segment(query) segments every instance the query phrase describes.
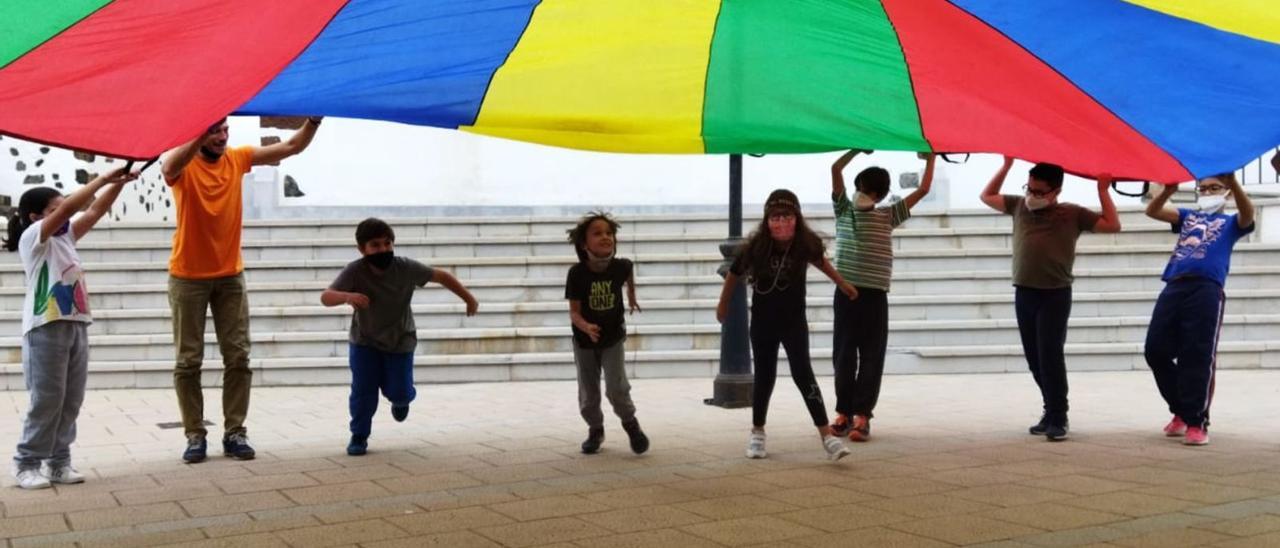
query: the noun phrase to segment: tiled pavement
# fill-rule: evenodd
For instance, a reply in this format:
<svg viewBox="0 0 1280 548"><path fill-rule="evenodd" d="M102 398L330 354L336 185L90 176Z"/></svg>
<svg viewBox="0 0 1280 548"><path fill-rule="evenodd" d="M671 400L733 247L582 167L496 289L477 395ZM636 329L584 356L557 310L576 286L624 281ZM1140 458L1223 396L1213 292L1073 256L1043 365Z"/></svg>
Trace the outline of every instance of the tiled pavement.
<svg viewBox="0 0 1280 548"><path fill-rule="evenodd" d="M407 423L392 423L385 404L376 419L369 456L345 457L346 390L342 387L256 389L250 417L250 434L260 458L245 463L227 460L212 446L210 462L189 466L178 462L183 437L155 425L177 419L171 390L92 391L84 406L75 460L90 482L35 493L0 487L0 538L8 545L144 546L170 543L197 546L605 546L616 548L651 546L1050 546L1084 544L1103 546L1280 546L1280 440L1273 425L1280 414L1280 371L1224 371L1219 376L1210 447L1186 448L1158 431L1167 418L1148 373L1072 373L1072 441L1052 444L1024 433L1037 416L1036 391L1028 375L893 376L887 379L870 443L853 446L854 455L838 463L827 463L793 385L781 380L774 396L767 461L747 461L742 454L751 414L702 405L712 386L710 379L634 380L633 394L654 447L640 458L627 452L624 434L611 416L605 450L594 457L576 453L585 429L577 415L574 383L546 382L422 386ZM14 442L25 393L4 392L0 403L7 411L0 439ZM217 417L218 392L208 390L208 403Z"/></svg>

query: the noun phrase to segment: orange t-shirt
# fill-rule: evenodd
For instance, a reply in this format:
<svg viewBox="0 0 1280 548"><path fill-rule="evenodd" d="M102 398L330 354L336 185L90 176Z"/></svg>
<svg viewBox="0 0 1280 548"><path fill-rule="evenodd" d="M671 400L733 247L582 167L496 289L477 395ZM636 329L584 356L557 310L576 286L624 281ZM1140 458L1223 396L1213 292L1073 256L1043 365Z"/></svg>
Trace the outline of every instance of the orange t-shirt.
<svg viewBox="0 0 1280 548"><path fill-rule="evenodd" d="M252 147L229 148L216 162L210 162L198 153L174 180L166 181L173 191L177 213L177 228L174 236L169 271L174 277L190 279L209 279L236 275L242 272L241 240L243 207L242 198L242 178L252 167Z"/></svg>

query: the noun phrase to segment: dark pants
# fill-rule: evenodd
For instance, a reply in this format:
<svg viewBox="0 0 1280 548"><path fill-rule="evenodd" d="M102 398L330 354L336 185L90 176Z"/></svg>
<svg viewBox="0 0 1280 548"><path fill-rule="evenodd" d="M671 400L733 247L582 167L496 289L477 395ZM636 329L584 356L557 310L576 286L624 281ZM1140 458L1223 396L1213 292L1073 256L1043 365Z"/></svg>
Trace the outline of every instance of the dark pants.
<svg viewBox="0 0 1280 548"><path fill-rule="evenodd" d="M1188 426L1207 426L1216 373L1216 353L1225 303L1223 288L1213 281L1202 278L1183 278L1168 283L1156 302L1146 339L1144 352L1146 360L1154 375L1157 386L1171 413L1180 417Z"/></svg>
<svg viewBox="0 0 1280 548"><path fill-rule="evenodd" d="M837 288L834 299L833 357L837 400L835 410L842 415L862 415L871 418L879 395L883 373L887 343L888 319L887 292L879 289L858 287L859 298L852 300Z"/></svg>
<svg viewBox="0 0 1280 548"><path fill-rule="evenodd" d="M352 373L352 382L349 404L351 418L350 429L353 435L367 437L371 430L371 422L379 403L379 390L394 405L407 405L415 399L416 395L413 378L413 353L392 353L379 350L369 346L349 344L349 363Z"/></svg>
<svg viewBox="0 0 1280 548"><path fill-rule="evenodd" d="M753 426L763 427L766 422L769 402L776 382L779 345L784 348L789 362L792 379L801 393L815 426L824 426L828 424L824 402L811 365L807 320L803 314L757 321L753 312L750 332L755 368L755 379L753 389Z"/></svg>
<svg viewBox="0 0 1280 548"><path fill-rule="evenodd" d="M1015 308L1024 354L1034 379L1042 394L1044 412L1050 424L1065 425L1068 411L1068 385L1065 364L1064 349L1072 301L1072 288L1041 289L1017 287L1015 294Z"/></svg>

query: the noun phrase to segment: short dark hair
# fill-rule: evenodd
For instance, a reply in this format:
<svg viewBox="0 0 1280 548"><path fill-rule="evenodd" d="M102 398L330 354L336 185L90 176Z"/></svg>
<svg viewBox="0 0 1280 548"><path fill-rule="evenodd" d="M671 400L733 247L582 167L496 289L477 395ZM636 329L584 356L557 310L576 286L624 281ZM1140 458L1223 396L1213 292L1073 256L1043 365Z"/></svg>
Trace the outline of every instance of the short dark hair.
<svg viewBox="0 0 1280 548"><path fill-rule="evenodd" d="M1047 163L1036 163L1029 172L1030 177L1044 182L1049 185L1052 190L1056 190L1062 187L1064 176L1064 171L1062 167L1055 164Z"/></svg>
<svg viewBox="0 0 1280 548"><path fill-rule="evenodd" d="M362 247L368 242L377 238L386 237L392 242L396 241L393 229L384 221L380 219L371 217L366 219L357 225L355 236L358 246Z"/></svg>
<svg viewBox="0 0 1280 548"><path fill-rule="evenodd" d="M862 170L855 178L854 183L855 189L861 191L865 194L873 195L876 199L882 199L888 195L890 186L890 175L884 168L873 166Z"/></svg>
<svg viewBox="0 0 1280 548"><path fill-rule="evenodd" d="M574 246L576 254L580 262L584 263L588 261L588 257L585 250L587 234L589 228L591 224L598 220L604 220L609 226L610 230L615 236L620 227L620 223L613 219L609 213L602 211L591 211L584 215L574 227L568 230L568 239Z"/></svg>

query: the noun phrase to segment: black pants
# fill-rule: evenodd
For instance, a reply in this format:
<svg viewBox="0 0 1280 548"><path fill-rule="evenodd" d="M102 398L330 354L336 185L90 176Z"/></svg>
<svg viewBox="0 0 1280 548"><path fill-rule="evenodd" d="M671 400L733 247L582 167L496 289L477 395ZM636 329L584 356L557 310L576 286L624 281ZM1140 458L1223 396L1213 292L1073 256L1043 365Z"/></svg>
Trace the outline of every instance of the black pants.
<svg viewBox="0 0 1280 548"><path fill-rule="evenodd" d="M879 396L887 347L888 316L887 293L879 289L858 287L859 298L852 300L837 288L834 299L833 357L837 400L835 410L842 415L861 415L871 418Z"/></svg>
<svg viewBox="0 0 1280 548"><path fill-rule="evenodd" d="M821 392L814 375L810 359L809 336L807 320L803 313L761 319L753 312L750 332L755 368L755 377L753 389L753 426L764 427L770 399L776 382L779 344L785 349L790 366L791 376L802 396L815 426L824 426L829 424Z"/></svg>
<svg viewBox="0 0 1280 548"><path fill-rule="evenodd" d="M1224 290L1216 282L1202 277L1170 281L1158 297L1147 334L1144 351L1146 360L1154 375L1159 391L1169 407L1170 412L1180 417L1188 426L1206 426L1214 387L1217 346L1225 302Z"/></svg>
<svg viewBox="0 0 1280 548"><path fill-rule="evenodd" d="M1064 349L1072 300L1072 288L1038 289L1017 286L1015 294L1015 306L1018 325L1025 356L1034 379L1042 394L1044 412L1050 424L1065 425L1068 408L1068 387L1065 363Z"/></svg>

